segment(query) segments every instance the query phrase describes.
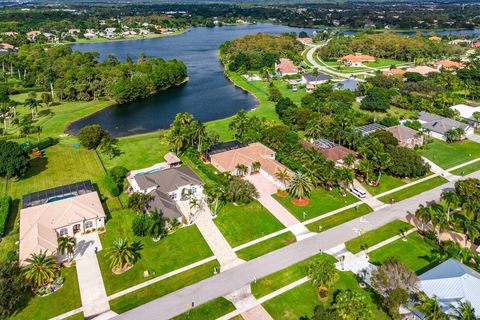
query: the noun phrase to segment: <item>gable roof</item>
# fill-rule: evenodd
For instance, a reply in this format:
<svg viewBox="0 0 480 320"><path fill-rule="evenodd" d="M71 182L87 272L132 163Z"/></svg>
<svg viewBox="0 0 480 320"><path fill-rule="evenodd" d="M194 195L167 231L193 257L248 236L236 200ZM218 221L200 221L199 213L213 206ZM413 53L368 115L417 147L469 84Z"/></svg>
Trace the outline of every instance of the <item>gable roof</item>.
<svg viewBox="0 0 480 320"><path fill-rule="evenodd" d="M404 75L406 72L406 70L394 68L393 69L385 70L383 72L384 75L389 76L400 75Z"/></svg>
<svg viewBox="0 0 480 320"><path fill-rule="evenodd" d="M400 141L405 141L407 140L416 138L418 136L418 132L415 130L401 125L397 125L395 126L386 128L385 130L391 132L396 139Z"/></svg>
<svg viewBox="0 0 480 320"><path fill-rule="evenodd" d="M148 204L147 209L156 209L160 212L163 212L164 217L171 219L175 219L183 216L182 215L175 202L169 195L156 189L149 194L152 196L152 200Z"/></svg>
<svg viewBox="0 0 480 320"><path fill-rule="evenodd" d="M422 127L427 130L443 134L449 130L457 128L461 128L465 130L470 126L452 119L439 116L422 111L419 119L422 123Z"/></svg>
<svg viewBox="0 0 480 320"><path fill-rule="evenodd" d="M451 309L450 305L456 306L460 302L469 301L474 308L477 316L480 316L480 273L477 272L454 259L450 258L448 260L419 276L419 288L423 291L430 297L436 296L444 310Z"/></svg>
<svg viewBox="0 0 480 320"><path fill-rule="evenodd" d="M176 190L179 188L190 185L196 185L203 184L202 180L187 166L182 166L180 167L170 168L151 173L143 174L138 174L133 177L141 189L148 189L153 187L157 187L161 192L168 193Z"/></svg>
<svg viewBox="0 0 480 320"><path fill-rule="evenodd" d="M436 62L435 61L434 65L439 68L443 67L447 69L459 69L465 67L465 66L463 63L449 60L441 60Z"/></svg>
<svg viewBox="0 0 480 320"><path fill-rule="evenodd" d="M341 60L342 61L357 62L362 62L375 61L375 57L371 56L372 55L367 55L360 53L355 53L354 55L350 54L342 57Z"/></svg>
<svg viewBox="0 0 480 320"><path fill-rule="evenodd" d="M164 158L169 165L172 164L180 163L181 161L176 154L172 152L168 152L164 157Z"/></svg>

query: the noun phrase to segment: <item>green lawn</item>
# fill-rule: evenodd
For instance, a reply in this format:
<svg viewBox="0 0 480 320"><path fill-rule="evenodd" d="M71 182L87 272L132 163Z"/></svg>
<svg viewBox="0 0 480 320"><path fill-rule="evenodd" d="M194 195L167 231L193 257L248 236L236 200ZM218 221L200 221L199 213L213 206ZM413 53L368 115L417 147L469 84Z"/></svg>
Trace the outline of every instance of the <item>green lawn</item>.
<svg viewBox="0 0 480 320"><path fill-rule="evenodd" d="M249 204L240 206L236 206L230 203L225 206L219 211L217 217L213 220L217 226L232 247L238 246L242 244L267 235L276 231L283 229L284 227L274 216L257 201L255 200Z"/></svg>
<svg viewBox="0 0 480 320"><path fill-rule="evenodd" d="M419 153L444 169L450 168L480 157L480 144L472 141L467 140L456 143L449 143L436 139L432 139L433 141L425 146L424 149L418 150Z"/></svg>
<svg viewBox="0 0 480 320"><path fill-rule="evenodd" d="M194 308L176 317L172 318L172 320L214 320L220 317L236 310L236 309L232 303L224 298L220 297L209 302Z"/></svg>
<svg viewBox="0 0 480 320"><path fill-rule="evenodd" d="M358 201L355 197L348 193L346 197L342 197L339 193L338 189L335 189L329 192L321 188L317 188L312 191L310 197L310 202L307 206L301 207L294 205L291 201L291 196L284 197L272 196L301 221L305 221L340 208ZM303 213L305 212L305 219Z"/></svg>
<svg viewBox="0 0 480 320"><path fill-rule="evenodd" d="M65 279L63 287L56 292L45 297L39 297L37 296L31 299L26 307L14 316L8 319L16 320L45 319L49 319L53 317L77 308L81 306L80 294L78 284L75 266L70 268L63 268L61 271L62 275Z"/></svg>
<svg viewBox="0 0 480 320"><path fill-rule="evenodd" d="M357 218L372 212L372 209L366 204L360 204L358 207L345 210L333 215L317 221L306 225L309 230L313 232L322 232L331 228L335 227L353 219Z"/></svg>
<svg viewBox="0 0 480 320"><path fill-rule="evenodd" d="M135 213L129 210L116 211L112 213L112 218L107 221L106 228L107 232L100 237L104 250L98 254L98 258L106 289L108 295L150 279L180 268L209 257L213 255L210 249L195 225L182 228L158 242L154 242L150 237L139 238L134 236L131 230L132 221L134 217ZM141 251L142 257L133 268L120 275L116 275L112 273L106 253L113 243L117 238L125 238L132 241L139 240L143 243L144 249ZM143 274L147 270L153 275L145 278Z"/></svg>
<svg viewBox="0 0 480 320"><path fill-rule="evenodd" d="M480 161L476 161L478 162L475 162L460 168L455 170L451 171L452 174L462 176L467 175L476 171L480 170Z"/></svg>
<svg viewBox="0 0 480 320"><path fill-rule="evenodd" d="M413 270L418 274L421 274L438 264L434 257L434 253L435 247L429 244L416 232L407 236L405 241L400 239L369 253L370 262L378 265L384 262L388 257L393 257L402 262Z"/></svg>
<svg viewBox="0 0 480 320"><path fill-rule="evenodd" d="M389 67L393 65L401 65L407 63L404 61L402 61L391 59L378 58L375 62L367 62L363 64L369 67L376 68Z"/></svg>
<svg viewBox="0 0 480 320"><path fill-rule="evenodd" d="M269 239L253 245L240 250L236 252L237 256L241 259L248 261L276 250L295 242L296 240L295 236L290 232L285 233L281 234Z"/></svg>
<svg viewBox="0 0 480 320"><path fill-rule="evenodd" d="M398 202L405 199L419 194L439 186L448 182L446 179L440 176L435 177L427 180L416 184L396 192L392 193L379 198L379 200L386 203L390 203L393 198L395 202Z"/></svg>
<svg viewBox="0 0 480 320"><path fill-rule="evenodd" d="M364 244L370 247L388 239L397 235L399 235L401 230L407 230L413 228L413 226L405 222L398 220L392 222L377 229L367 232L362 235L351 240L345 243L346 248L353 253L357 253L361 251L361 246Z"/></svg>
<svg viewBox="0 0 480 320"><path fill-rule="evenodd" d="M350 272L339 272L339 278L330 290L328 300L322 303L318 298L315 287L309 282L305 283L290 290L262 304L265 308L274 319L290 320L297 320L303 316L312 316L315 307L320 304L327 306L331 304L335 293L339 290L345 290L349 289L360 293L368 297L369 303L373 312L373 319L390 319L379 306L375 304L375 298L372 291L360 288L354 274Z"/></svg>
<svg viewBox="0 0 480 320"><path fill-rule="evenodd" d="M113 300L110 301L110 306L113 312L122 313L137 307L165 295L195 283L212 276L214 268L219 269L219 263L215 260L199 266L145 287ZM189 306L185 306L187 312Z"/></svg>
<svg viewBox="0 0 480 320"><path fill-rule="evenodd" d="M370 194L374 195L377 195L396 188L406 184L406 182L399 178L393 177L385 174L381 176L379 185L375 187L371 186L363 182L362 181L362 185Z"/></svg>

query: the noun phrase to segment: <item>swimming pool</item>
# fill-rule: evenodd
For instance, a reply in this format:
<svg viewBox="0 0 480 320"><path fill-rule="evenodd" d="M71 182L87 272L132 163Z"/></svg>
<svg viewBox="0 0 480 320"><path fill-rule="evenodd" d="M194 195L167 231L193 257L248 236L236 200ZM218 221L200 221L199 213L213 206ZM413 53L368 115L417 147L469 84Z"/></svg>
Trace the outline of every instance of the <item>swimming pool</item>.
<svg viewBox="0 0 480 320"><path fill-rule="evenodd" d="M137 173L136 176L139 175L143 175L150 174L161 171L167 169L167 167L159 167L148 171Z"/></svg>
<svg viewBox="0 0 480 320"><path fill-rule="evenodd" d="M47 201L47 203L55 202L58 201L70 198L76 196L73 194L67 194L69 195L65 195L49 198Z"/></svg>

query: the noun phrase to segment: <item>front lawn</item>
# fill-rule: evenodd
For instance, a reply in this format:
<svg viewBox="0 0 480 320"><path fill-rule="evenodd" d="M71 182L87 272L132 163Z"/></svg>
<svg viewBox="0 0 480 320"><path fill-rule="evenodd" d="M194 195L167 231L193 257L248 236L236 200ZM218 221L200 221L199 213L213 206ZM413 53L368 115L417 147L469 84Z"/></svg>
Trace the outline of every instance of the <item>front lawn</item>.
<svg viewBox="0 0 480 320"><path fill-rule="evenodd" d="M74 266L70 268L64 268L61 270L61 274L65 279L64 286L54 293L44 297L39 297L37 296L31 299L26 307L14 316L8 319L17 320L44 319L48 319L80 307L81 305L80 293L77 278L76 269Z"/></svg>
<svg viewBox="0 0 480 320"><path fill-rule="evenodd" d="M367 204L361 204L357 207L351 208L325 218L314 222L307 225L306 226L310 231L315 232L322 232L331 228L335 227L344 223L367 214L373 211Z"/></svg>
<svg viewBox="0 0 480 320"><path fill-rule="evenodd" d="M217 217L213 220L217 226L232 247L236 247L242 244L267 235L276 231L283 229L284 227L274 216L257 201L255 200L248 204L239 206L236 206L230 203L227 204L219 211Z"/></svg>
<svg viewBox="0 0 480 320"><path fill-rule="evenodd" d="M236 252L237 256L241 259L248 261L276 250L295 242L296 240L295 236L290 232L286 232L269 239L247 247Z"/></svg>
<svg viewBox="0 0 480 320"><path fill-rule="evenodd" d="M434 255L435 247L423 240L423 239L416 231L406 237L406 241L399 239L376 250L369 253L370 261L372 263L378 265L382 264L388 257L393 257L400 261L416 272L417 274L421 274L432 268L438 264L438 260L435 259Z"/></svg>
<svg viewBox="0 0 480 320"><path fill-rule="evenodd" d="M353 253L357 253L361 251L361 246L364 244L370 247L395 236L400 234L400 230L408 230L414 227L413 226L405 222L397 220L374 230L367 232L360 236L346 242L345 245L348 250Z"/></svg>
<svg viewBox="0 0 480 320"><path fill-rule="evenodd" d="M480 161L476 161L478 162L475 162L465 166L452 171L451 172L452 174L457 175L463 176L474 172L480 170Z"/></svg>
<svg viewBox="0 0 480 320"><path fill-rule="evenodd" d="M375 187L369 185L364 182L362 182L362 186L372 195L377 195L396 188L406 184L406 182L399 178L393 177L385 174L381 176L379 185Z"/></svg>
<svg viewBox="0 0 480 320"><path fill-rule="evenodd" d="M135 213L129 210L116 211L112 213L112 218L107 221L106 228L107 232L100 237L104 250L98 253L99 262L103 277L107 293L109 295L132 286L161 275L209 257L213 255L210 249L196 226L194 225L180 229L174 233L155 243L150 237L135 237L132 232L131 227ZM106 253L112 246L114 241L120 238L125 238L131 241L138 240L142 242L144 247L141 253L142 257L133 268L120 275L116 275L112 273ZM144 271L150 271L151 277L143 277Z"/></svg>
<svg viewBox="0 0 480 320"><path fill-rule="evenodd" d="M219 264L216 260L201 265L199 266L145 287L110 301L111 310L118 313L122 313L147 303L160 297L180 289L198 282L214 275L213 271L215 267L219 271ZM187 312L189 306L185 306Z"/></svg>
<svg viewBox="0 0 480 320"><path fill-rule="evenodd" d="M380 197L379 200L385 203L391 203L392 199L396 202L406 199L439 186L448 182L446 179L440 176L435 177L427 180L408 187L393 193Z"/></svg>
<svg viewBox="0 0 480 320"><path fill-rule="evenodd" d="M294 205L291 201L291 196L283 197L279 197L275 195L273 197L279 202L301 221L308 220L356 202L358 201L354 196L348 193L346 197L341 196L337 188L329 192L321 188L317 188L312 191L310 197L310 202L307 206L301 207Z"/></svg>
<svg viewBox="0 0 480 320"><path fill-rule="evenodd" d="M233 304L225 298L221 297L194 308L176 317L172 318L172 320L214 320L219 318L227 314L236 310Z"/></svg>
<svg viewBox="0 0 480 320"><path fill-rule="evenodd" d="M391 59L378 58L375 62L367 62L363 64L365 65L372 68L380 68L389 67L393 65L397 66L407 63L404 61L402 61Z"/></svg>
<svg viewBox="0 0 480 320"><path fill-rule="evenodd" d="M423 149L418 150L419 154L427 158L444 169L450 168L480 157L480 144L469 140L465 140L461 142L453 143L448 143L438 139L433 139L431 143L425 145Z"/></svg>

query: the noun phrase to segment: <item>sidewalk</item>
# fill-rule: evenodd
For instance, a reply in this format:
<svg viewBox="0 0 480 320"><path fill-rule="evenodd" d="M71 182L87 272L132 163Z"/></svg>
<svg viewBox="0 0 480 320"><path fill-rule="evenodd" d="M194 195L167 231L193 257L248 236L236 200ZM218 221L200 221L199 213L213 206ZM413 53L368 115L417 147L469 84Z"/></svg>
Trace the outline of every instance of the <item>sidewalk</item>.
<svg viewBox="0 0 480 320"><path fill-rule="evenodd" d="M430 170L434 173L443 177L449 181L453 181L459 178L456 176L452 174L448 171L443 169L439 166L430 160L425 157L422 156L422 160L430 165Z"/></svg>
<svg viewBox="0 0 480 320"><path fill-rule="evenodd" d="M274 320L252 294L251 291L250 285L247 285L225 296L225 298L233 303L237 310L244 320Z"/></svg>

